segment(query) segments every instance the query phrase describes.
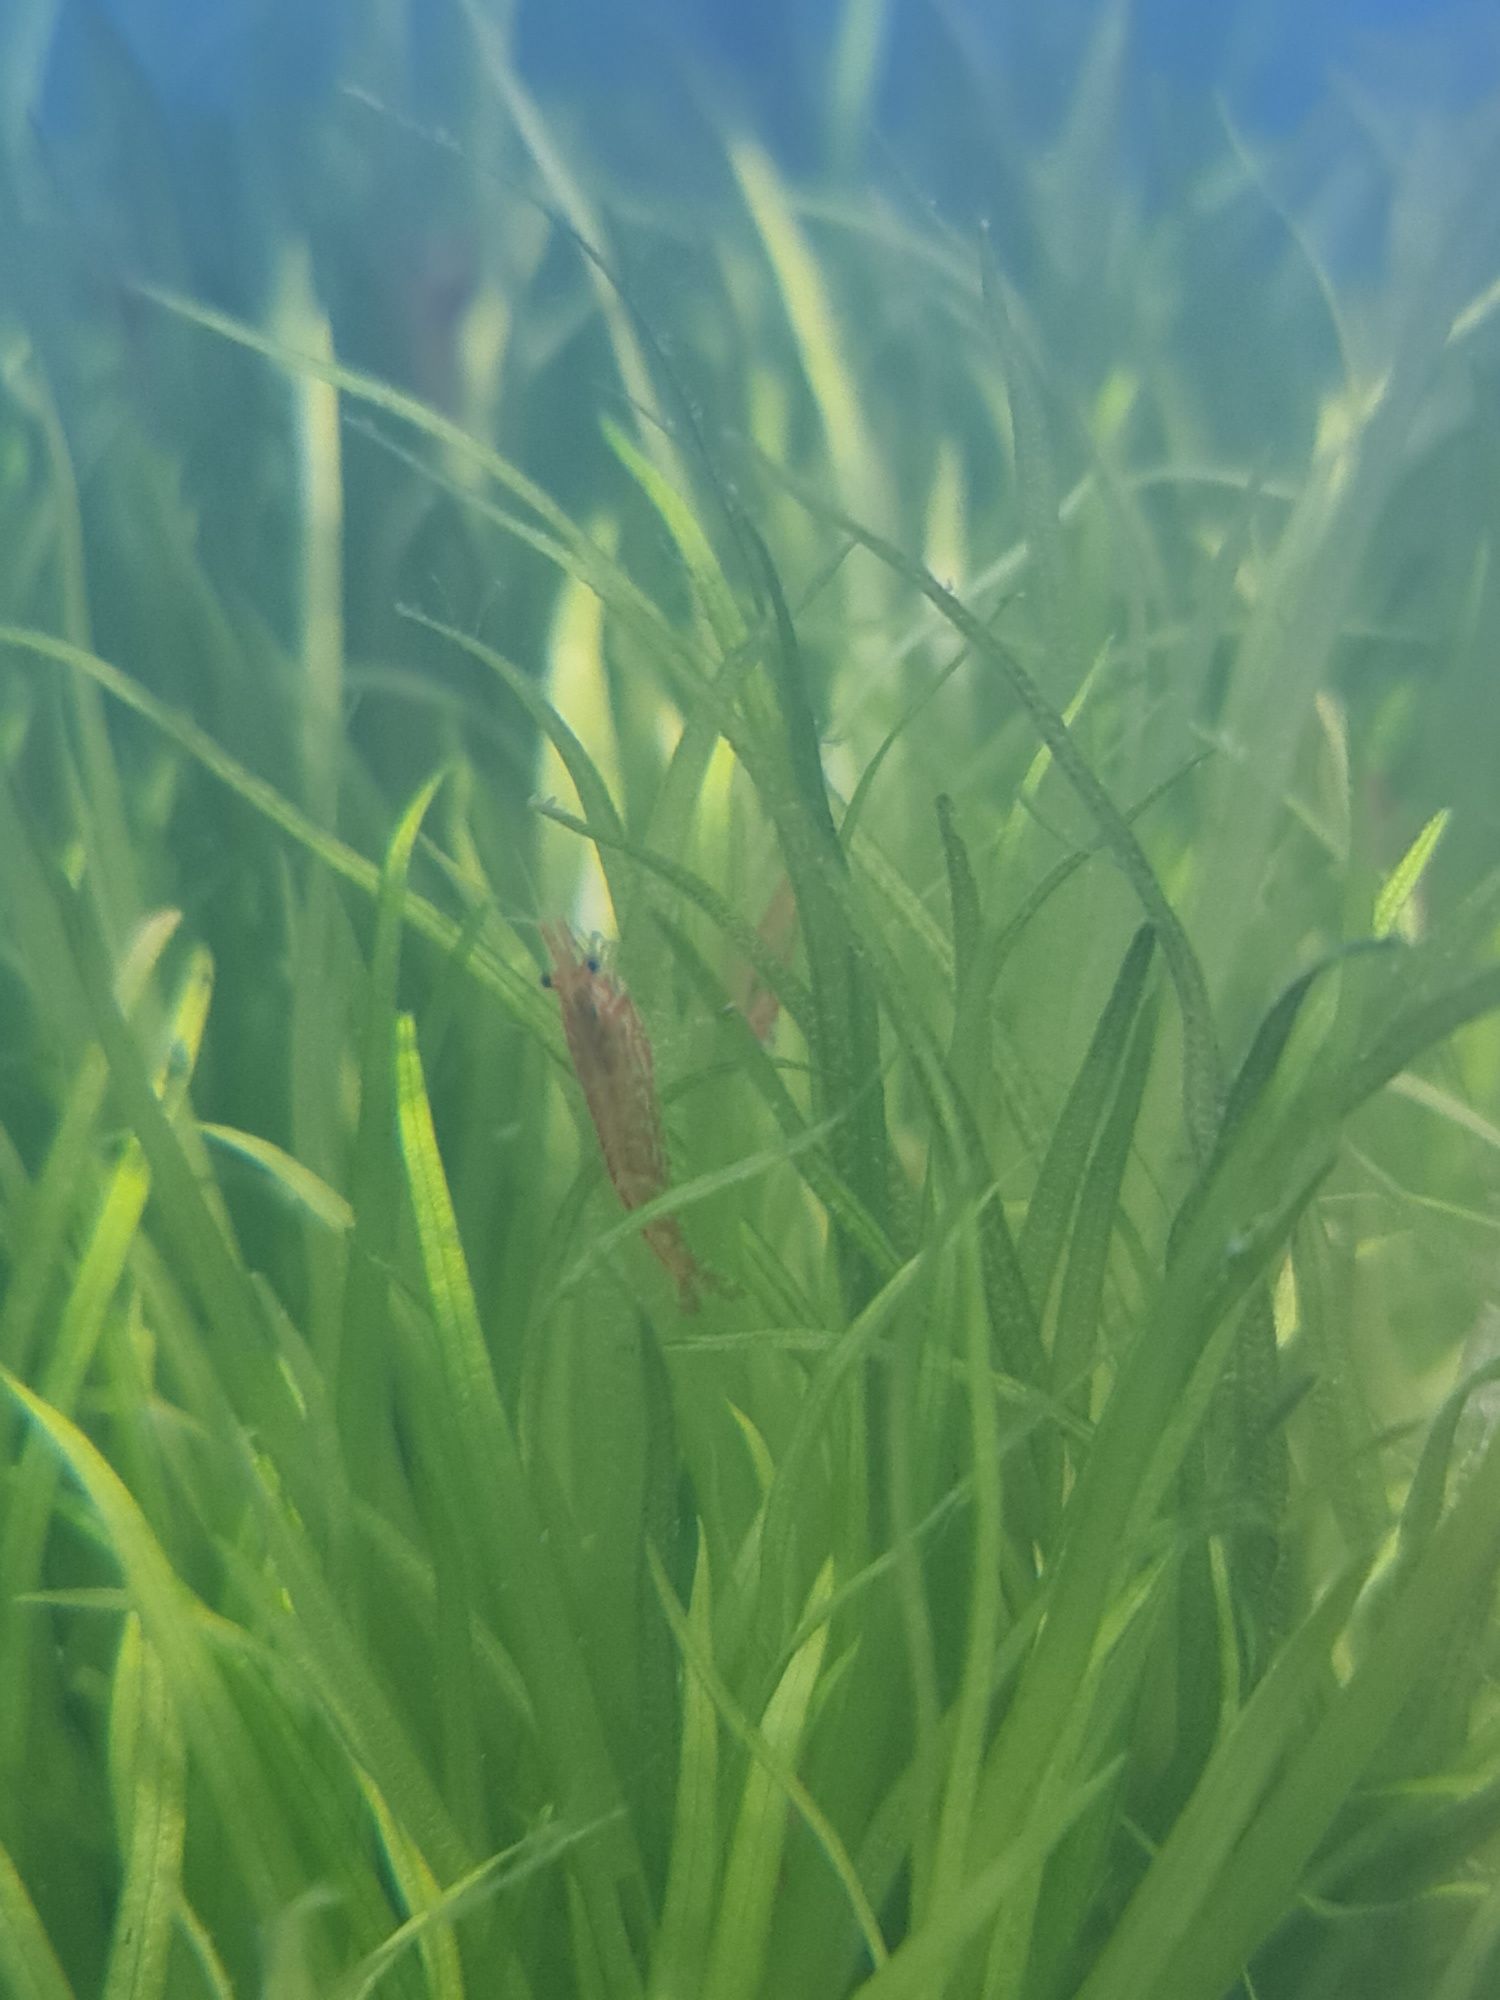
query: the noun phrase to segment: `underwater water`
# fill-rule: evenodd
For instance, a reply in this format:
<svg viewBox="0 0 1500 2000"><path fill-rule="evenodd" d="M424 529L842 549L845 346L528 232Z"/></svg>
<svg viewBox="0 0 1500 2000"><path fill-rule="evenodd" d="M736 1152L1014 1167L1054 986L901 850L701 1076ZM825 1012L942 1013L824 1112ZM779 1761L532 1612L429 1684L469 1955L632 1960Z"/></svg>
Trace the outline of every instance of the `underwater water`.
<svg viewBox="0 0 1500 2000"><path fill-rule="evenodd" d="M582 0L0 0L0 2000L1355 2000L1486 2000L1500 1975L1500 23L1491 4L825 0L747 7Z"/></svg>

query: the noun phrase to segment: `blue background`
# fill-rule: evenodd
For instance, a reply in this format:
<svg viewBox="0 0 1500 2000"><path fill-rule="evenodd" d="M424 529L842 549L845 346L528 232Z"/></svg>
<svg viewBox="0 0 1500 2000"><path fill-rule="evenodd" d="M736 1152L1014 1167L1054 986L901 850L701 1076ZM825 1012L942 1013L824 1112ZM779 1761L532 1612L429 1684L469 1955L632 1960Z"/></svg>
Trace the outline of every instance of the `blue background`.
<svg viewBox="0 0 1500 2000"><path fill-rule="evenodd" d="M1280 126L1304 116L1340 73L1366 80L1395 79L1439 98L1458 101L1496 86L1500 9L1493 0L1211 0L1138 0L1132 11L1132 59L1143 77L1158 76L1189 89L1233 88L1240 113ZM518 8L523 68L538 81L586 87L601 82L650 94L674 60L706 63L759 128L795 152L803 139L800 93L842 9L830 0L535 0ZM289 102L328 88L360 0L67 0L52 75L48 109L66 116L72 46L86 17L97 11L116 26L161 100L192 111L233 113L250 89L271 86ZM1090 0L1025 0L1025 4L954 0L953 10L998 43L1003 33L1061 46L1077 38L1097 10ZM902 78L948 7L923 0L891 0L895 58L888 66L885 105L899 116ZM444 0L425 0L411 9L413 20L442 25ZM411 52L414 77L421 84L423 30L417 30Z"/></svg>

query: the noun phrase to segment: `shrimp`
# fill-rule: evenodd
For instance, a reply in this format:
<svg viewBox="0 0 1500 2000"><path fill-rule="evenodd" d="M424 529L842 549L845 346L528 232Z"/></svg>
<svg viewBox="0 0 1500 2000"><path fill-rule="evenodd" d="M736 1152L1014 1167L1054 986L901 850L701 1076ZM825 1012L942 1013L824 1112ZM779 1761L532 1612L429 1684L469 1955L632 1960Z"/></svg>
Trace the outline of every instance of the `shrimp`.
<svg viewBox="0 0 1500 2000"><path fill-rule="evenodd" d="M558 995L567 1046L589 1110L609 1178L623 1207L631 1212L667 1191L670 1173L648 1032L620 977L603 969L596 954L581 956L572 932L564 923L547 923L540 928L552 963L542 982ZM663 1216L643 1226L647 1244L675 1282L683 1312L696 1312L701 1288L712 1281L693 1256L674 1217Z"/></svg>
<svg viewBox="0 0 1500 2000"><path fill-rule="evenodd" d="M732 1000L762 1045L770 1040L781 1007L774 991L764 982L749 959L741 959L735 967L730 983ZM758 926L757 937L774 959L783 964L789 963L797 934L798 910L790 879L783 874Z"/></svg>

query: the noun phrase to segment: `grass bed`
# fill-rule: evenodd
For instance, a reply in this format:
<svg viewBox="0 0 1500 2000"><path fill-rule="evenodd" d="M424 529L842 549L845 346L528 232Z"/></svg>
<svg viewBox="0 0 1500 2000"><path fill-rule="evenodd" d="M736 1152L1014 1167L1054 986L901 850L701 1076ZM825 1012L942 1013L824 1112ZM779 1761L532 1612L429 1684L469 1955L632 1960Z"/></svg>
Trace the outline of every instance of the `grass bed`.
<svg viewBox="0 0 1500 2000"><path fill-rule="evenodd" d="M995 225L983 236L858 178L882 53L880 10L850 6L826 76L829 170L796 178L727 115L679 104L694 192L664 192L626 104L595 128L532 95L501 13L468 4L429 30L448 98L436 118L403 98L401 42L352 31L333 85L297 106L279 181L266 98L204 155L246 190L214 262L195 205L192 146L99 23L84 72L118 169L70 190L13 116L0 192L0 250L23 279L0 309L0 1688L0 1988L18 1995L578 2000L1201 2000L1488 1992L1500 1970L1496 1193L1500 900L1495 814L1497 127L1486 106L1448 133L1441 176L1336 125L1264 153L1231 124L1145 199L1124 164L1135 88L1106 8L1046 155L1010 137L1008 78L975 66L909 144L984 168ZM542 922L598 929L596 991L629 994L630 1092L585 1096L543 968ZM1320 185L1385 232L1361 265L1319 208ZM1251 336L1278 360L1237 402L1221 364ZM667 1158L619 1166L656 1115Z"/></svg>

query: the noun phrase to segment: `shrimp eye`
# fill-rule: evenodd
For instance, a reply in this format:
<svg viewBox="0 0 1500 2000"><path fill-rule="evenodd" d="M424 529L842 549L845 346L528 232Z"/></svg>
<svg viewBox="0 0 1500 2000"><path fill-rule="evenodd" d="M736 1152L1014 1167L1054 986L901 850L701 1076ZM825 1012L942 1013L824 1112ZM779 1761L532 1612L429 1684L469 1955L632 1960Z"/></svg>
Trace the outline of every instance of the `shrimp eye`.
<svg viewBox="0 0 1500 2000"><path fill-rule="evenodd" d="M543 989L550 991L553 987L553 977L550 971L543 971L540 976L540 984Z"/></svg>
<svg viewBox="0 0 1500 2000"><path fill-rule="evenodd" d="M588 972L592 975L597 975L600 970L600 960L595 956L589 956L585 962Z"/></svg>

